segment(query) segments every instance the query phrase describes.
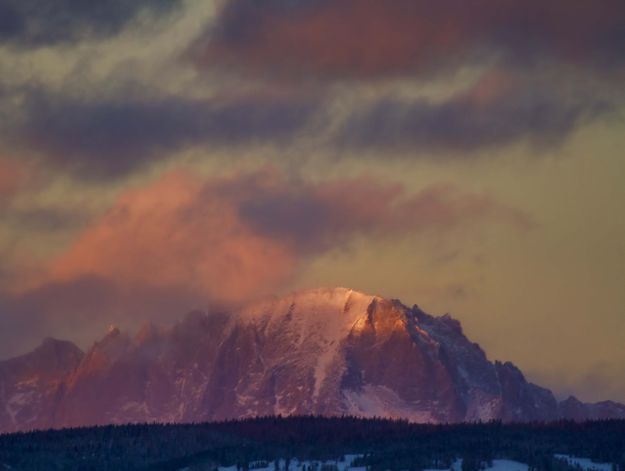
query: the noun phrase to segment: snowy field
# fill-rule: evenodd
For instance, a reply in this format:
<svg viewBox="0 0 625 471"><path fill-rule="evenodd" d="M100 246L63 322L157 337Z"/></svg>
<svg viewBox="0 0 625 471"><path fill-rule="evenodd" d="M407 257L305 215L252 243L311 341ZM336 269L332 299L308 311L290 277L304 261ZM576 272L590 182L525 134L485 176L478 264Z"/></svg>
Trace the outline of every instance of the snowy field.
<svg viewBox="0 0 625 471"><path fill-rule="evenodd" d="M339 471L366 471L366 467L356 467L352 466L354 460L364 455L345 455L341 460L313 461L301 461L294 459L289 461L288 471L301 471L303 468L320 471L324 465L336 466ZM276 471L276 464L273 460L269 462L255 462L249 464L250 471ZM217 471L238 471L235 465L230 467L219 467ZM278 463L279 470L286 470L286 460L279 460Z"/></svg>
<svg viewBox="0 0 625 471"><path fill-rule="evenodd" d="M336 465L339 471L366 471L365 467L352 467L353 460L363 455L346 455L343 460L335 461L305 461L291 460L289 463L289 471L299 471L303 468L321 470L323 465ZM528 471L528 465L510 460L493 460L493 466L485 469L485 471ZM276 471L274 462L267 463L264 467L262 461L258 463L250 463L250 471ZM456 460L451 469L455 471L461 471L462 464L462 460ZM217 471L237 471L236 465L231 467L219 467ZM280 469L284 470L286 466L285 460L280 460L278 464ZM427 471L449 471L449 469L439 470L432 469Z"/></svg>
<svg viewBox="0 0 625 471"><path fill-rule="evenodd" d="M566 461L571 465L578 466L584 471L613 471L611 464L603 463L596 463L587 458L581 458L564 455L556 454L555 457ZM488 471L528 471L528 465L519 462L508 460L493 460L493 466L485 469ZM462 460L457 460L452 467L453 471L461 471L462 464ZM449 471L447 470L423 470L426 471Z"/></svg>
<svg viewBox="0 0 625 471"><path fill-rule="evenodd" d="M290 460L288 464L288 471L300 471L304 469L321 471L324 465L336 466L339 471L366 471L366 467L352 467L353 461L364 455L347 455L340 460L316 461L300 461L296 459ZM554 457L564 460L573 465L578 465L583 471L613 471L611 465L606 463L596 463L586 458L581 458L558 454ZM493 460L492 466L484 469L486 471L528 471L529 467L527 464L509 460ZM250 471L276 471L276 462L262 462L250 463ZM451 468L454 471L461 471L462 465L462 460L457 459ZM229 467L219 467L217 471L238 471L236 466ZM280 460L277 464L280 470L286 470L286 460ZM449 469L429 469L423 471L449 471Z"/></svg>
<svg viewBox="0 0 625 471"><path fill-rule="evenodd" d="M591 459L574 457L566 455L556 454L555 457L566 461L570 464L579 466L585 471L612 471L612 465L607 463L596 463L589 460Z"/></svg>
<svg viewBox="0 0 625 471"><path fill-rule="evenodd" d="M485 469L485 471L528 471L528 465L514 461L506 460L493 460L493 466ZM451 469L455 471L461 471L462 465L462 460L457 460L453 465ZM423 470L426 471L449 471L447 470Z"/></svg>

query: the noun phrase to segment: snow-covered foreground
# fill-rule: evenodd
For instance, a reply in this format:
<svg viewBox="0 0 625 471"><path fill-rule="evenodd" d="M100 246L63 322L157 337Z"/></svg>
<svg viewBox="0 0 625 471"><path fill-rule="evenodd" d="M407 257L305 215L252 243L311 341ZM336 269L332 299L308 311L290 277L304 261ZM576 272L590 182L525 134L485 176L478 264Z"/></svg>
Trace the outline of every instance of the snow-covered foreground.
<svg viewBox="0 0 625 471"><path fill-rule="evenodd" d="M529 468L528 465L514 461L508 460L493 460L492 467L485 468L485 471L528 471ZM462 460L456 460L452 467L453 471L461 471L462 465ZM447 470L423 470L426 471L449 471Z"/></svg>
<svg viewBox="0 0 625 471"><path fill-rule="evenodd" d="M431 468L433 469L426 469L422 471L449 471L449 469L450 469L454 471L460 471L462 466L462 460L456 460L452 466L451 467L451 468L443 470L441 469L437 469Z"/></svg>
<svg viewBox="0 0 625 471"><path fill-rule="evenodd" d="M585 471L613 471L612 465L607 463L596 463L587 458L581 458L569 456L568 455L556 454L555 457L566 461L570 464L579 466Z"/></svg>
<svg viewBox="0 0 625 471"><path fill-rule="evenodd" d="M366 467L356 467L352 466L354 460L364 455L345 455L341 460L313 461L300 461L296 459L290 460L288 464L288 471L301 471L302 469L317 470L321 470L324 465L336 466L339 471L366 471ZM278 471L275 464L277 464L279 471L287 470L287 464L285 460L279 460L277 463L273 461L267 462L258 462L249 464L250 471ZM237 471L237 466L219 467L217 471Z"/></svg>
<svg viewBox="0 0 625 471"><path fill-rule="evenodd" d="M346 455L343 460L335 461L304 461L292 460L289 462L288 471L299 471L302 469L321 470L323 465L335 465L339 471L366 471L366 467L353 467L352 465L355 459L363 455ZM485 471L528 471L528 465L510 460L493 460L492 467L486 468ZM250 463L250 471L276 471L276 462L264 463L260 462L258 463ZM462 460L458 459L450 468L454 471L461 471L462 465ZM217 471L237 471L236 465L231 467L219 467ZM286 470L286 463L283 459L277 463L280 470ZM423 470L426 471L449 471L449 468L444 470Z"/></svg>
<svg viewBox="0 0 625 471"><path fill-rule="evenodd" d="M315 470L321 470L324 465L336 466L339 471L366 471L366 467L356 467L352 466L354 461L364 455L346 455L343 459L339 460L317 461L301 461L294 459L290 460L288 464L288 471ZM554 457L564 460L573 465L577 465L585 471L613 471L612 466L606 463L596 463L586 458L573 457L566 455L558 454ZM526 464L510 460L499 459L492 462L492 466L484 469L484 471L528 471L529 466ZM281 460L277 462L264 462L250 463L250 471L270 471L287 470L287 464L285 460ZM450 469L454 471L461 471L462 467L462 459L457 459ZM229 467L219 467L217 471L238 471L236 466ZM449 471L449 469L427 469L426 471Z"/></svg>
<svg viewBox="0 0 625 471"><path fill-rule="evenodd" d="M487 467L487 471L528 471L529 468L528 465L514 461L508 460L493 460L493 466L488 468Z"/></svg>

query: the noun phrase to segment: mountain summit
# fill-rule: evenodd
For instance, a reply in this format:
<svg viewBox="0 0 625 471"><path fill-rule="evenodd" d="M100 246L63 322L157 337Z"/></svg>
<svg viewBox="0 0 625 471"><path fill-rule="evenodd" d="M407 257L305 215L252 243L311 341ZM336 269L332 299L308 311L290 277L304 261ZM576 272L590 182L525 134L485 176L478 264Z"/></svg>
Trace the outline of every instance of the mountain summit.
<svg viewBox="0 0 625 471"><path fill-rule="evenodd" d="M194 422L277 414L286 415L302 414L374 416L402 418L417 422L451 422L489 420L517 421L625 417L625 406L611 402L585 404L572 398L559 404L549 390L527 382L521 371L510 363L490 362L480 347L466 338L459 322L448 315L436 317L402 303L341 288L300 291L285 297L267 300L230 313L192 313L168 330L147 324L134 338L113 328L84 355L70 343L48 340L33 353L0 363L0 390L4 407L0 408L0 431L131 422Z"/></svg>

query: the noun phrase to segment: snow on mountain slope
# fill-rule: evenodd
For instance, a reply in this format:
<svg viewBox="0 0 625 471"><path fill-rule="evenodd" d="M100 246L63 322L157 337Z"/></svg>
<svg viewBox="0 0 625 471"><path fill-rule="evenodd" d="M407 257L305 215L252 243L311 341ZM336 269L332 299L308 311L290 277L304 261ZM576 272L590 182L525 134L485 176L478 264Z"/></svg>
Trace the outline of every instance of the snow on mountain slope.
<svg viewBox="0 0 625 471"><path fill-rule="evenodd" d="M336 360L341 342L355 326L358 320L364 316L368 307L375 297L344 288L318 289L302 291L283 298L270 301L240 311L235 314L241 321L265 324L268 332L279 335L296 347L301 353L309 355L314 364L314 386L313 397L317 398L332 362Z"/></svg>
<svg viewBox="0 0 625 471"><path fill-rule="evenodd" d="M65 345L68 359L61 368L51 368L49 376L42 380L45 362L36 351L30 355L36 360L11 360L0 363L0 431L18 430L32 427L69 426L133 422L190 422L278 414L307 414L399 417L418 422L455 422L469 420L548 420L562 415L560 409L590 416L599 413L607 415L623 406L613 403L591 406L571 401L559 407L551 392L528 382L512 363L490 363L482 349L465 337L459 322L449 316L433 317L415 307L409 308L399 302L342 288L304 290L281 298L272 298L230 313L191 313L169 329L146 325L134 338L113 328L83 356ZM30 374L24 364L37 363L38 376Z"/></svg>

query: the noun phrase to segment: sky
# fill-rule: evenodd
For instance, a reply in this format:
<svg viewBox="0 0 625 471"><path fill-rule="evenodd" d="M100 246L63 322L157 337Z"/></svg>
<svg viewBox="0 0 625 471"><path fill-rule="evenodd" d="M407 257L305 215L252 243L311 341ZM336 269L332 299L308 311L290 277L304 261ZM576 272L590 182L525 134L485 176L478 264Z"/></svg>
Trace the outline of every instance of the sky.
<svg viewBox="0 0 625 471"><path fill-rule="evenodd" d="M85 349L113 323L131 331L146 322L171 323L193 309L227 309L270 295L317 286L342 286L403 301L437 315L450 312L493 359L513 361L535 382L553 389L561 397L572 393L584 400L625 399L625 86L625 3L620 0L260 0L57 0L0 0L0 359L27 352L47 336L70 339Z"/></svg>

